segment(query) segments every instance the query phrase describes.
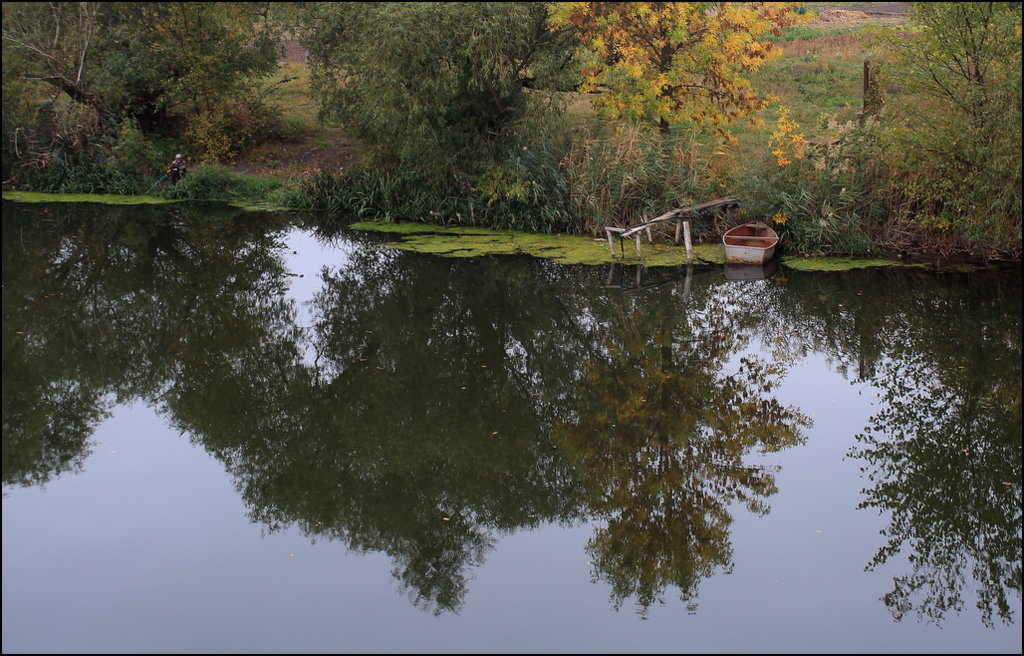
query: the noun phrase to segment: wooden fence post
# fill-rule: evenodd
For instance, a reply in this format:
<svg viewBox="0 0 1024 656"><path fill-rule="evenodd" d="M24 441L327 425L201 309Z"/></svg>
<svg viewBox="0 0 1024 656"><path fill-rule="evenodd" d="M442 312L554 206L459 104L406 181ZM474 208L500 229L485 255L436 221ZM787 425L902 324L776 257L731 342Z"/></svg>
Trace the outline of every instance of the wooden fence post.
<svg viewBox="0 0 1024 656"><path fill-rule="evenodd" d="M871 71L870 60L864 60L863 65L863 80L862 103L862 112L867 112L871 81L870 83Z"/></svg>
<svg viewBox="0 0 1024 656"><path fill-rule="evenodd" d="M865 60L863 66L863 95L861 117L876 114L881 108L884 102L879 84L878 75L879 67L878 63L874 64L869 60Z"/></svg>

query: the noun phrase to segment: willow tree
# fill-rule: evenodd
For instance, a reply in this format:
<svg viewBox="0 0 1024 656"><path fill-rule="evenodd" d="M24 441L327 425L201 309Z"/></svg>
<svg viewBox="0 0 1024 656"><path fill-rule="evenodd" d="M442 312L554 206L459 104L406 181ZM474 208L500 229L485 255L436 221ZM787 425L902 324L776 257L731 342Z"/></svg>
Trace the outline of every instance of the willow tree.
<svg viewBox="0 0 1024 656"><path fill-rule="evenodd" d="M445 171L494 156L517 123L532 110L527 88L533 84L545 61L570 48L560 45L561 31L547 30L547 11L541 3L415 3L327 3L308 4L306 40L312 64L312 88L323 118L337 119L384 161L424 169Z"/></svg>
<svg viewBox="0 0 1024 656"><path fill-rule="evenodd" d="M654 122L664 135L674 123L689 122L701 127L710 126L721 132L721 126L747 116L756 123L753 114L765 107L771 99L755 90L746 75L782 53L767 37L803 20L794 7L797 3L773 2L551 2L552 28L574 27L582 48L584 83L582 91L600 92L594 103L614 118L631 118Z"/></svg>
<svg viewBox="0 0 1024 656"><path fill-rule="evenodd" d="M62 3L16 2L3 4L3 120L6 180L9 162L42 162L77 160L79 155L103 162L105 155L96 149L100 141L117 139L119 124L139 125L143 132L185 133L194 146L213 158L232 154L240 143L253 142L271 127L270 111L257 92L260 81L277 70L278 36L257 3L223 2L136 2Z"/></svg>

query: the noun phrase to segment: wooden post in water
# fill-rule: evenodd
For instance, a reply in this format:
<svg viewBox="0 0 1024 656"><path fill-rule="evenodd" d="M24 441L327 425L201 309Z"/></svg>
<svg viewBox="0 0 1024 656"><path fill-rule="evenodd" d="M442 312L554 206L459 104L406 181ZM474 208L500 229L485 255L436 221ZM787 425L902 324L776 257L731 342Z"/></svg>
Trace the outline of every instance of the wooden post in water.
<svg viewBox="0 0 1024 656"><path fill-rule="evenodd" d="M683 221L683 230L688 264L692 264L693 260L693 253L690 229L690 221Z"/></svg>

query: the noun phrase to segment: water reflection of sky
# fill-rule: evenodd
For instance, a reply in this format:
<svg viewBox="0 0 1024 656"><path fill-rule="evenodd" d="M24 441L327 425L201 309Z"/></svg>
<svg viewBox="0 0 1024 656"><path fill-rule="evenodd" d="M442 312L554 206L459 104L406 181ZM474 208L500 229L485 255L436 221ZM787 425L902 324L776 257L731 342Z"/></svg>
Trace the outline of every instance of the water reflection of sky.
<svg viewBox="0 0 1024 656"><path fill-rule="evenodd" d="M942 629L912 621L894 622L878 598L887 588L890 571L863 573L863 565L877 547L878 516L847 511L859 501L858 463L842 459L849 435L870 412L869 401L814 357L792 369L780 395L801 395L809 384L818 392L802 407L816 419L806 446L754 459L783 465L770 515L759 519L737 510L733 530L735 570L703 581L696 614L687 614L677 598L653 607L644 621L629 608L611 611L604 583L591 581L584 547L593 527L545 527L502 537L473 579L462 613L435 616L413 607L396 588L387 556L353 553L337 542L311 542L293 530L267 536L246 518L246 510L220 464L166 426L164 421L143 405L121 406L95 433L96 444L82 474L62 476L44 488L7 489L3 501L3 652L431 652L772 652L1012 652L1020 646L1019 626L985 630L970 613L951 618Z"/></svg>
<svg viewBox="0 0 1024 656"><path fill-rule="evenodd" d="M285 244L282 253L289 276L288 297L294 301L297 314L297 325L304 329L308 335L314 320L311 311L311 302L314 295L323 288L322 270L325 266L332 271L346 266L352 253L358 246L352 242L337 238L332 241L321 240L308 231L293 228L285 235ZM303 362L312 366L316 358L308 339L303 345Z"/></svg>

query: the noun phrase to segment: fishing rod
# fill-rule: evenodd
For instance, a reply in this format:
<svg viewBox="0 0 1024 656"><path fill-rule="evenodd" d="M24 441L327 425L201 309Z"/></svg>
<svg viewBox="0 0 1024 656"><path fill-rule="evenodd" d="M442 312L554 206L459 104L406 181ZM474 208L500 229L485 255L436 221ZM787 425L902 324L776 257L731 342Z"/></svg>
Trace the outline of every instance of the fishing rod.
<svg viewBox="0 0 1024 656"><path fill-rule="evenodd" d="M153 184L149 189L148 188L144 194L145 195L147 194L168 176L166 173L162 176L155 182Z"/></svg>

